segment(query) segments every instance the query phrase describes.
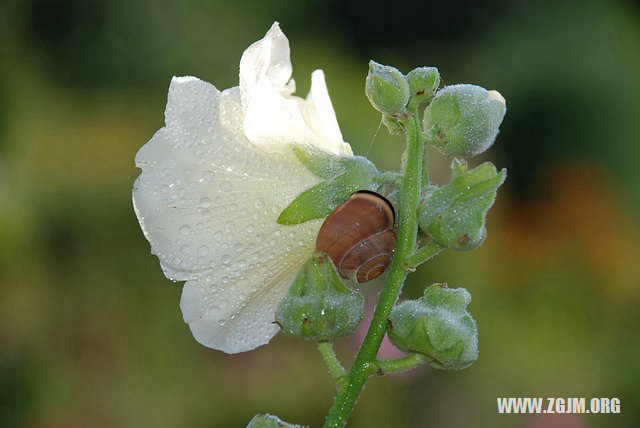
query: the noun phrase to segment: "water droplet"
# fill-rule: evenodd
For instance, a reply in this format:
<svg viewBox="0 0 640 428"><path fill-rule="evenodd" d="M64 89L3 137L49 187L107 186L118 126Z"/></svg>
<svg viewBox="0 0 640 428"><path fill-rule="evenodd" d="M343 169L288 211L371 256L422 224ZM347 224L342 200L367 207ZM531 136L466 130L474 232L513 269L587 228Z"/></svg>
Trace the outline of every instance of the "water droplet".
<svg viewBox="0 0 640 428"><path fill-rule="evenodd" d="M204 197L200 199L200 206L203 208L208 208L211 206L211 202L209 198L208 197Z"/></svg>
<svg viewBox="0 0 640 428"><path fill-rule="evenodd" d="M187 253L188 255L191 251L191 247L188 245L183 245L180 249L181 252L186 255Z"/></svg>
<svg viewBox="0 0 640 428"><path fill-rule="evenodd" d="M227 264L231 261L231 257L227 254L224 254L221 259L222 263Z"/></svg>
<svg viewBox="0 0 640 428"><path fill-rule="evenodd" d="M208 253L208 247L205 245L203 245L198 248L198 254L202 256L206 256Z"/></svg>
<svg viewBox="0 0 640 428"><path fill-rule="evenodd" d="M219 231L216 231L213 236L216 241L221 242L223 240L224 236L223 232Z"/></svg>
<svg viewBox="0 0 640 428"><path fill-rule="evenodd" d="M242 244L239 243L234 246L234 249L238 252L242 251Z"/></svg>
<svg viewBox="0 0 640 428"><path fill-rule="evenodd" d="M204 180L209 181L209 182L213 180L214 177L214 173L211 171L205 171L204 173L203 171L203 176Z"/></svg>
<svg viewBox="0 0 640 428"><path fill-rule="evenodd" d="M184 236L189 235L189 234L191 231L191 229L189 225L182 225L184 226L180 227L179 232Z"/></svg>
<svg viewBox="0 0 640 428"><path fill-rule="evenodd" d="M225 192L229 192L232 190L233 186L232 186L231 182L227 181L223 181L221 185L221 190Z"/></svg>
<svg viewBox="0 0 640 428"><path fill-rule="evenodd" d="M218 324L222 327L226 325L227 321L224 319L220 319L218 322Z"/></svg>
<svg viewBox="0 0 640 428"><path fill-rule="evenodd" d="M263 207L264 207L264 200L261 198L257 198L255 202L255 206L258 210L259 209Z"/></svg>

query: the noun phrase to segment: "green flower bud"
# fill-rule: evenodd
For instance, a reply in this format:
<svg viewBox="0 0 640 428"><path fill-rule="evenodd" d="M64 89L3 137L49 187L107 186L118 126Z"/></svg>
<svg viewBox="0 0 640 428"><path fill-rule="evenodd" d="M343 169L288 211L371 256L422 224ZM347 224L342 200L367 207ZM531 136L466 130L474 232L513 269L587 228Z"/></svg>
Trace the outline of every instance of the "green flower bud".
<svg viewBox="0 0 640 428"><path fill-rule="evenodd" d="M374 108L383 113L390 114L398 114L403 113L411 95L409 85L404 75L394 67L385 66L370 60L369 67L369 72L366 79L366 94Z"/></svg>
<svg viewBox="0 0 640 428"><path fill-rule="evenodd" d="M497 91L488 91L478 86L465 84L445 87L437 93L430 105L425 109L424 118L424 127L427 138L433 140L443 153L447 155L463 157L476 155L483 152L492 145L498 133L500 125L506 112L506 101Z"/></svg>
<svg viewBox="0 0 640 428"><path fill-rule="evenodd" d="M433 367L443 369L461 369L470 365L477 359L478 349L477 327L475 321L466 309L471 300L471 296L465 288L450 289L444 284L434 284L426 290L422 298L402 302L394 308L390 316L388 334L391 341L400 349L408 353L419 353L428 357Z"/></svg>
<svg viewBox="0 0 640 428"><path fill-rule="evenodd" d="M363 317L364 297L358 292L347 288L340 278L332 261L327 255L314 253L304 264L295 278L287 294L276 311L276 320L285 333L308 340L319 341L326 341L345 336L354 331L361 321Z"/></svg>
<svg viewBox="0 0 640 428"><path fill-rule="evenodd" d="M292 424L283 421L276 416L267 414L262 415L258 414L252 419L247 426L247 428L302 428L302 425Z"/></svg>
<svg viewBox="0 0 640 428"><path fill-rule="evenodd" d="M440 76L436 67L420 67L413 70L407 74L407 80L410 86L411 100L416 106L430 99L437 89L440 83Z"/></svg>
<svg viewBox="0 0 640 428"><path fill-rule="evenodd" d="M468 171L466 163L455 159L452 165L452 177L450 182L444 186L439 188L434 186L428 189L425 197L419 208L419 225L423 232L443 246L458 250L469 250L478 247L484 240L486 236L485 220L488 211L495 201L497 189L504 181L506 177L506 168L498 173L494 165L488 162Z"/></svg>

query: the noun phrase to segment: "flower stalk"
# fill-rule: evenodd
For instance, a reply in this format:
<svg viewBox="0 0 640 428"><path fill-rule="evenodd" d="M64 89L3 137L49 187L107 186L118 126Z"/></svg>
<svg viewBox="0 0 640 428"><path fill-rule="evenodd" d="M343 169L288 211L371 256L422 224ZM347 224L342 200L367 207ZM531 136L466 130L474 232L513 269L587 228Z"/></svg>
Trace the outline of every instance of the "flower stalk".
<svg viewBox="0 0 640 428"><path fill-rule="evenodd" d="M346 372L336 355L331 342L318 342L317 347L328 369L329 373L336 383L336 385L339 389L344 382Z"/></svg>
<svg viewBox="0 0 640 428"><path fill-rule="evenodd" d="M420 135L420 127L417 113L415 109L405 120L407 140L406 157L401 184L399 190L397 208L397 245L385 284L374 312L372 320L364 340L355 358L352 368L347 374L346 381L339 389L325 423L325 427L343 427L347 420L368 378L377 371L378 363L375 359L387 329L387 320L401 292L407 273L404 260L415 252L418 228L417 213L421 189L425 155L424 143Z"/></svg>

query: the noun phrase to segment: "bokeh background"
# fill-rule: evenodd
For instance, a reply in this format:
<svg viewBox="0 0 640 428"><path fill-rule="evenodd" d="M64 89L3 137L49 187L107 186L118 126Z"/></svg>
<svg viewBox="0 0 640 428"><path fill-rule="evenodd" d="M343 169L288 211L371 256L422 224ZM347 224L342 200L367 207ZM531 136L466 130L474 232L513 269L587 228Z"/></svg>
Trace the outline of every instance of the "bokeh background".
<svg viewBox="0 0 640 428"><path fill-rule="evenodd" d="M510 170L490 217L486 245L471 253L445 253L410 277L404 295L415 296L429 283L439 281L468 288L475 299L470 307L480 327L480 358L471 368L457 372L423 370L371 380L351 418L352 427L513 427L640 427L640 191L640 7L629 1L420 1L269 1L3 0L0 13L0 426L13 427L243 427L257 412L270 412L288 421L319 426L333 399L333 386L313 345L278 335L268 346L234 357L198 345L183 322L178 306L181 286L166 280L138 225L131 204L135 152L162 126L168 84L172 75L195 75L222 88L236 85L241 52L279 19L292 44L292 57L299 94L307 94L311 70L323 67L343 134L358 154L367 154L381 168L398 168L402 141L387 134L363 93L368 59L393 65L406 72L419 65L438 66L445 83L474 83L502 92L509 108L496 145L482 157ZM620 397L622 414L566 416L498 415L495 397ZM449 162L433 152L435 177L446 180ZM357 344L353 339L337 343L339 353L347 363ZM373 296L380 283L367 287Z"/></svg>

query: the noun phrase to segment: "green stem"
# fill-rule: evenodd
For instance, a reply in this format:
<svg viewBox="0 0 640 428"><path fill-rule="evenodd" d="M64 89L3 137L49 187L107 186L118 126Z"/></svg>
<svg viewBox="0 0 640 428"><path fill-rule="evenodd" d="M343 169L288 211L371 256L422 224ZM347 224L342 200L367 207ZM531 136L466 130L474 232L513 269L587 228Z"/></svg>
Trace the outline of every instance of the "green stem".
<svg viewBox="0 0 640 428"><path fill-rule="evenodd" d="M364 340L356 356L352 367L347 375L346 382L339 389L325 423L325 427L343 427L352 411L353 407L374 367L378 350L386 332L387 324L387 319L400 294L407 272L404 265L405 258L414 253L418 229L417 212L420 195L424 153L424 144L420 136L419 124L414 111L412 116L406 119L407 137L407 151L403 174L398 196L397 210L397 244L394 256L390 265L385 285L380 294L379 300L374 312L371 323Z"/></svg>
<svg viewBox="0 0 640 428"><path fill-rule="evenodd" d="M325 363L330 374L336 383L338 387L344 382L344 377L346 374L345 370L338 359L334 351L333 346L331 342L319 342L317 345L317 349L318 349Z"/></svg>
<svg viewBox="0 0 640 428"><path fill-rule="evenodd" d="M422 183L422 190L426 190L430 184L429 166L429 162L427 154L427 148L425 145L424 150L424 158L423 162L422 179L421 177Z"/></svg>
<svg viewBox="0 0 640 428"><path fill-rule="evenodd" d="M419 354L412 354L408 356L403 358L391 360L380 360L376 361L377 371L378 374L382 374L394 372L405 372L425 363L428 362L428 358L426 356Z"/></svg>
<svg viewBox="0 0 640 428"><path fill-rule="evenodd" d="M422 263L427 261L441 252L446 248L434 241L429 241L426 245L422 247L416 252L410 256L405 259L405 268L409 271L413 271Z"/></svg>

